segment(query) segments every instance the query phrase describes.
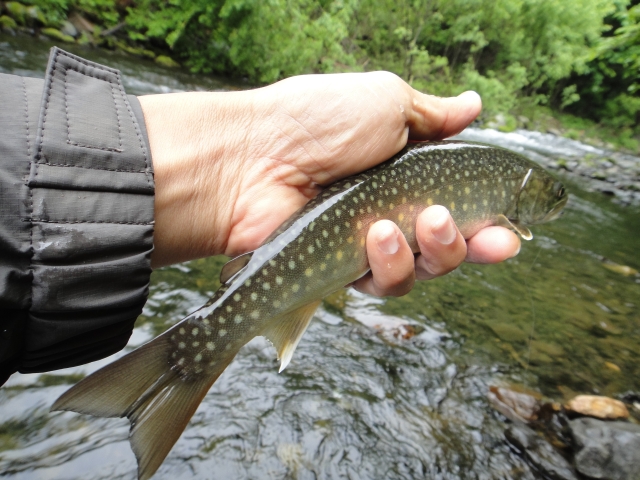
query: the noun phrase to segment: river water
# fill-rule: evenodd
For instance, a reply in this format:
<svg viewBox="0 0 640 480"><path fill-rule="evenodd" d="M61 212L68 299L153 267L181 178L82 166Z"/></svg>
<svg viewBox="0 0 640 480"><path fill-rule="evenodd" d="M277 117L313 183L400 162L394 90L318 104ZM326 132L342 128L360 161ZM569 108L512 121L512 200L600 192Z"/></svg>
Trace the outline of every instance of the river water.
<svg viewBox="0 0 640 480"><path fill-rule="evenodd" d="M603 194L587 192L581 182L565 177L572 195L564 216L556 222L534 228L534 237L515 259L493 266L466 265L444 278L417 284L411 294L401 298L377 299L349 290L338 292L324 301L287 370L279 375L274 349L260 337L250 342L212 388L186 430L154 478L259 479L399 478L470 479L538 479L536 472L505 444L503 433L508 421L492 409L486 397L491 385L522 385L558 402L580 393L615 395L640 390L640 275L627 275L612 263L640 269L640 208L619 206ZM128 421L120 419L101 419L69 413L49 413L50 404L74 382L120 355L88 365L39 375L14 375L0 391L0 476L7 479L135 479L136 463L127 441ZM155 336L204 303L218 286L218 272L225 259L211 258L154 271L150 297L126 351ZM137 94L190 90L227 90L247 87L221 79L200 77L161 68L151 62L104 51L73 49L76 53L122 70L126 91ZM501 133L490 130L469 129L462 137L507 145L544 162L566 152L566 148L588 152L590 147L533 132ZM0 72L42 77L50 44L45 40L0 35Z"/></svg>

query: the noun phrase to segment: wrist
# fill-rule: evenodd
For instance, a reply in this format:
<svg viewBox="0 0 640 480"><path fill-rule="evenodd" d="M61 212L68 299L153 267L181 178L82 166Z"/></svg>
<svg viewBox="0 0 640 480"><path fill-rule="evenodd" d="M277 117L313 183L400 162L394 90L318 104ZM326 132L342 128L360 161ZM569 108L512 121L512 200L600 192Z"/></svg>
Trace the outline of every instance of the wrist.
<svg viewBox="0 0 640 480"><path fill-rule="evenodd" d="M245 103L246 92L228 93L183 93L145 96L139 97L146 123L154 169L155 185L155 212L154 251L151 256L153 268L201 257L224 253L230 228L230 212L238 193L239 183L223 181L241 175L242 155L244 151L242 133L250 119L250 109L238 107L238 103Z"/></svg>

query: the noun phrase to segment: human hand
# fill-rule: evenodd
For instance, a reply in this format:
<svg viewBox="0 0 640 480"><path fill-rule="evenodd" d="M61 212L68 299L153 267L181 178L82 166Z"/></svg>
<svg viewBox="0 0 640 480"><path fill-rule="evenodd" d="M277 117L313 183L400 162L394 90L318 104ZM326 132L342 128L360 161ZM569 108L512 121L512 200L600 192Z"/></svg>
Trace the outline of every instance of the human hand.
<svg viewBox="0 0 640 480"><path fill-rule="evenodd" d="M458 133L476 117L481 107L480 98L471 91L454 98L439 98L418 93L395 75L383 71L363 74L313 75L290 78L264 88L242 92L169 94L140 97L149 136L156 180L156 223L152 261L154 267L220 253L232 256L255 249L284 221L324 186L384 161L402 148L408 140L442 139ZM416 258L396 225L388 221L377 222L369 230L366 246L372 273L355 282L355 288L378 295L400 295L409 292L415 279L433 278L453 270L465 259L480 263L494 263L515 255L519 249L519 239L511 231L498 227L486 228L465 242L444 207L433 206L419 216L416 229L421 254Z"/></svg>

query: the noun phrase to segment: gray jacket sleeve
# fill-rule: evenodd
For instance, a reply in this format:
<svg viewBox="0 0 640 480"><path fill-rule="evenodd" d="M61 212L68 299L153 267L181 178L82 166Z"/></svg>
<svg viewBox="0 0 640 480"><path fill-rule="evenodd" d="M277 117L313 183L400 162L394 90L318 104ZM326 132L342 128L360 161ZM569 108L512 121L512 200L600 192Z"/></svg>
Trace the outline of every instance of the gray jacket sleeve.
<svg viewBox="0 0 640 480"><path fill-rule="evenodd" d="M153 237L154 184L152 167L141 108L136 97L126 95L118 71L85 60L54 47L51 53L44 80L0 74L0 385L14 372L39 372L73 366L105 357L124 347L147 298Z"/></svg>

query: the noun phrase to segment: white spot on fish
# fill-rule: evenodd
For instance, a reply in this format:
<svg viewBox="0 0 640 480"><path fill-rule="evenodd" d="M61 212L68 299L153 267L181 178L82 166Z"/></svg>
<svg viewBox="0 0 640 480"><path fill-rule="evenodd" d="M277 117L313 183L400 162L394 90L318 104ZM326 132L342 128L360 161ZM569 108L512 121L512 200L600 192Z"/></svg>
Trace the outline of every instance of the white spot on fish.
<svg viewBox="0 0 640 480"><path fill-rule="evenodd" d="M268 282L264 282L262 286L263 289L266 290L270 290L270 284Z"/></svg>
<svg viewBox="0 0 640 480"><path fill-rule="evenodd" d="M207 342L206 347L208 350L213 351L215 348L215 344L212 342Z"/></svg>
<svg viewBox="0 0 640 480"><path fill-rule="evenodd" d="M224 337L227 333L228 332L224 329L220 329L218 333L220 337Z"/></svg>
<svg viewBox="0 0 640 480"><path fill-rule="evenodd" d="M283 281L283 278L279 276L276 276L275 280L278 285L282 285Z"/></svg>

